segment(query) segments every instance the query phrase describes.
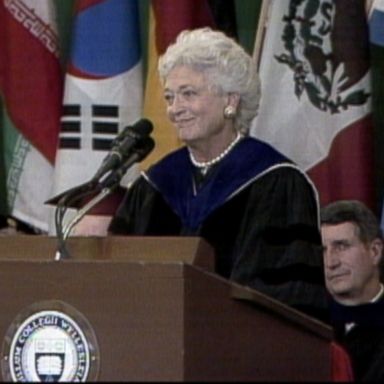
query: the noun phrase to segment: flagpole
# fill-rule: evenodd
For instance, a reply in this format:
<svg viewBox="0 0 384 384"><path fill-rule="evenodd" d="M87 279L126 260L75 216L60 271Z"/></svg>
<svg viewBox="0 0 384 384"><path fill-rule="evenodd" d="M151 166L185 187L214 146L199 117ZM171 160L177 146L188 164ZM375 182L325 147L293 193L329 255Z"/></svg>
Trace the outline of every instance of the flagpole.
<svg viewBox="0 0 384 384"><path fill-rule="evenodd" d="M257 64L257 68L259 68L262 48L263 43L269 17L269 13L270 7L272 0L263 0L260 11L259 16L257 27L253 52L253 58Z"/></svg>
<svg viewBox="0 0 384 384"><path fill-rule="evenodd" d="M367 17L369 17L373 9L373 3L376 1L374 0L366 0L365 2L365 6Z"/></svg>

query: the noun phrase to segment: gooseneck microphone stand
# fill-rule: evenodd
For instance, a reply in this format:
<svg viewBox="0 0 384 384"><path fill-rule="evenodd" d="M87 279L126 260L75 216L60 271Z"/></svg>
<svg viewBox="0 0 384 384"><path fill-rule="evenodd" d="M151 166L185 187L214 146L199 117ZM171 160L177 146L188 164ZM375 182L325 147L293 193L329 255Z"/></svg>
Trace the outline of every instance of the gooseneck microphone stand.
<svg viewBox="0 0 384 384"><path fill-rule="evenodd" d="M142 141L141 145L136 151L126 158L118 168L109 172L100 179L94 178L87 182L78 186L68 190L49 201L57 201L55 213L55 226L58 244L55 256L55 260L69 259L70 255L66 245L66 241L75 225L94 207L116 189L125 173L134 163L142 161L153 149L155 144L151 137L147 137ZM69 207L78 206L88 195L94 195L77 213L64 227L63 223L65 215Z"/></svg>

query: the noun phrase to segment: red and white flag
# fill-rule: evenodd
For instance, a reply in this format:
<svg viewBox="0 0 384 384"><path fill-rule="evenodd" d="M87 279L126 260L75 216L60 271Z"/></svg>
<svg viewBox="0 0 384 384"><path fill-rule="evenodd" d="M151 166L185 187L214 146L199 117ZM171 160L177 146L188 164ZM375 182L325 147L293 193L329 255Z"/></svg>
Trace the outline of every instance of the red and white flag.
<svg viewBox="0 0 384 384"><path fill-rule="evenodd" d="M259 63L259 69L262 85L262 96L260 110L251 130L251 134L270 143L293 160L309 174L319 191L321 205L339 199L359 199L372 208L374 202L373 183L373 137L371 115L371 92L369 60L369 38L364 2L360 0L339 0L301 1L271 0L264 3L268 7L260 54L256 59Z"/></svg>

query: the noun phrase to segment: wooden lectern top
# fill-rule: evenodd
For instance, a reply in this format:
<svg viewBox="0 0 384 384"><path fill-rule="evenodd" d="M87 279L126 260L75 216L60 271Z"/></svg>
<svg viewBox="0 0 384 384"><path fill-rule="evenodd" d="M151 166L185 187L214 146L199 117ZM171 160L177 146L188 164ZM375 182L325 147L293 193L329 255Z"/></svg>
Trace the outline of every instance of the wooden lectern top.
<svg viewBox="0 0 384 384"><path fill-rule="evenodd" d="M72 260L117 261L166 262L182 262L200 267L210 271L214 271L214 252L211 246L203 239L199 237L141 237L131 236L84 237L70 237L67 241L67 247ZM57 247L57 239L53 236L20 235L16 236L4 237L0 239L0 260L31 260L47 261L54 260Z"/></svg>

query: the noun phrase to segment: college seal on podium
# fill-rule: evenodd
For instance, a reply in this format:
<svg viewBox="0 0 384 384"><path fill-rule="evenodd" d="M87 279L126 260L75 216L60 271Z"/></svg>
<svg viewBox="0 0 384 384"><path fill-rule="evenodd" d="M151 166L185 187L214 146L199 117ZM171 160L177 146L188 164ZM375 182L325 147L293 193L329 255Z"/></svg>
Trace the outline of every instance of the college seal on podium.
<svg viewBox="0 0 384 384"><path fill-rule="evenodd" d="M61 302L44 302L26 309L23 313L18 316L9 328L3 347L2 356L2 372L4 380L16 382L56 382L60 381L69 382L73 381L80 382L90 381L96 379L99 363L97 341L89 324L83 316L71 306Z"/></svg>

